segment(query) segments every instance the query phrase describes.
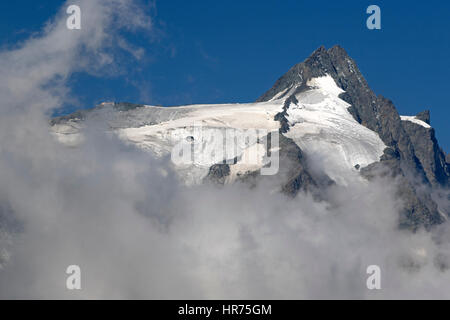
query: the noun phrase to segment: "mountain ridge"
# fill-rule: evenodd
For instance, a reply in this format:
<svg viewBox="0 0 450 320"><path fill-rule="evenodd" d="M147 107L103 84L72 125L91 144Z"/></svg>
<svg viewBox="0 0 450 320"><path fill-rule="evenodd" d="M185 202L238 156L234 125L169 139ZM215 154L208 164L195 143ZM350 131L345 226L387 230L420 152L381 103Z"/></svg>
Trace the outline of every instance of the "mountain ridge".
<svg viewBox="0 0 450 320"><path fill-rule="evenodd" d="M393 177L401 176L402 186L398 193L404 198L406 203L404 213L407 218L403 223L409 227L415 228L419 225L429 226L441 223L443 219L437 205L432 199L430 194L419 193L415 185L417 182L411 179L408 171L412 171L415 178L418 176L422 182L433 187L449 187L450 169L445 154L438 144L433 127L427 128L410 121L403 121L397 111L392 101L380 95L376 96L360 72L356 64L342 47L335 46L327 50L321 45L309 58L291 68L287 73L277 80L273 87L261 96L257 101L266 101L276 98L285 97L289 105L284 107L285 111L277 116L285 133L287 131L285 115L290 104L294 103L295 96L300 92L308 90L307 83L311 78L327 74L331 76L339 87L346 92L339 95L342 99L350 104L349 111L354 119L364 126L378 133L380 137L388 147L379 163L375 163L362 170L366 177L372 177L371 171L380 170L380 167L388 167ZM430 111L423 111L415 117L430 125Z"/></svg>
<svg viewBox="0 0 450 320"><path fill-rule="evenodd" d="M433 156L436 160L434 169L428 164L433 162L422 151L422 156L418 158L413 149L413 145L406 130L410 131L410 125L403 123L392 101L380 95L375 95L362 75L354 61L341 46L335 46L327 50L322 45L307 59L291 68L287 73L277 80L273 87L261 96L257 101L261 102L273 99L278 93L283 93L276 98L281 98L288 94L294 96L307 88L306 84L309 79L329 74L345 92L341 94L342 99L351 105L349 111L357 121L366 127L378 133L387 146L393 147L395 151L399 152L401 157L420 173L422 169L427 171L424 176L426 182L436 185L449 186L450 170L445 164L445 154L438 145L433 128L431 128L430 138L433 142ZM424 111L415 116L430 124L430 111ZM416 140L417 147L422 141ZM293 91L286 92L287 89L293 89ZM422 168L425 164L426 168Z"/></svg>

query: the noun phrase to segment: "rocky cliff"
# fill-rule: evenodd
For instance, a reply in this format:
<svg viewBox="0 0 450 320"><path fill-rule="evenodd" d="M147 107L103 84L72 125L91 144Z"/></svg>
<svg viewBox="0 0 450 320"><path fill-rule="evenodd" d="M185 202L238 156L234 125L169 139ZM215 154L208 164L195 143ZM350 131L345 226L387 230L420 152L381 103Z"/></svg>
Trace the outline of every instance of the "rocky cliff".
<svg viewBox="0 0 450 320"><path fill-rule="evenodd" d="M293 103L296 95L308 89L308 81L313 78L330 75L344 92L339 97L350 104L349 111L356 121L371 130L375 131L388 147L379 162L362 169L362 173L367 177L371 177L382 168L387 169L391 175L401 180L398 194L404 201L403 224L409 227L415 228L422 224L428 227L443 221L443 216L450 213L442 213L431 196L432 188L448 187L450 175L449 156L440 148L436 139L434 130L430 125L430 116L429 111L420 112L415 118L427 124L426 126L410 121L403 121L391 100L380 95L376 95L371 89L355 63L342 47L336 46L328 50L321 46L309 58L293 67L275 83L273 87L260 97L257 101L267 101L282 98L286 99L285 111ZM289 126L284 113L279 114L277 118L281 123L283 132L289 131ZM427 186L429 191L423 191L423 185Z"/></svg>

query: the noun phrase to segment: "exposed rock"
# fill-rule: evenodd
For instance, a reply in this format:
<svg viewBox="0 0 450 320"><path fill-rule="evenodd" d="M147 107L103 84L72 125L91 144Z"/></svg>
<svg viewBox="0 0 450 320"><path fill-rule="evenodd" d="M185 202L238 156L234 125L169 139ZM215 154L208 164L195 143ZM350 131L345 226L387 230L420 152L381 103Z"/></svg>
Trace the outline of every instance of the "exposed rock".
<svg viewBox="0 0 450 320"><path fill-rule="evenodd" d="M334 185L336 183L325 174L312 173L308 166L307 160L303 152L293 140L281 134L279 136L279 172L274 176L261 176L259 171L249 173L242 176L239 180L253 186L262 179L276 179L276 181L282 181L281 191L290 197L294 197L300 192L306 192L311 194L318 201L325 199L327 187ZM266 138L270 142L270 135ZM271 147L269 142L268 149Z"/></svg>
<svg viewBox="0 0 450 320"><path fill-rule="evenodd" d="M430 125L430 111L428 110L424 110L426 111L423 111L419 113L415 116L417 119L421 120Z"/></svg>
<svg viewBox="0 0 450 320"><path fill-rule="evenodd" d="M283 111L277 114L274 119L280 122L280 133L285 133L289 131L289 126L288 121L286 117L287 113L287 109L288 109L291 103L293 103L297 104L298 102L297 98L293 95L289 97L288 97L285 102L283 107Z"/></svg>
<svg viewBox="0 0 450 320"><path fill-rule="evenodd" d="M288 97L286 96L290 89L297 87L297 90L302 90L307 89L306 83L311 78L324 76L328 73L334 72L334 68L329 57L326 55L327 51L323 46L318 49L307 59L303 62L292 67L287 73L277 80L273 87L258 99L258 102L271 100L276 95L282 92L285 92L279 98Z"/></svg>
<svg viewBox="0 0 450 320"><path fill-rule="evenodd" d="M438 143L435 137L435 130L432 128L426 128L418 124L408 121L403 121L402 124L414 147L414 152L421 165L422 166L428 180L432 185L439 186L437 185L445 186L447 185L450 174L448 165L446 164L445 155L439 147ZM429 113L428 115L428 123L429 121Z"/></svg>
<svg viewBox="0 0 450 320"><path fill-rule="evenodd" d="M318 200L323 200L323 192L327 186L331 185L333 182L329 177L325 176L319 177L315 177L309 170L307 162L303 152L292 139L288 138L281 134L279 143L280 149L280 153L279 157L280 161L280 174L285 182L282 187L283 192L291 196L295 196L300 191L309 192Z"/></svg>
<svg viewBox="0 0 450 320"><path fill-rule="evenodd" d="M216 164L212 166L211 166L208 174L204 179L205 182L211 182L215 184L224 185L227 177L230 175L230 168L228 164Z"/></svg>
<svg viewBox="0 0 450 320"><path fill-rule="evenodd" d="M416 187L422 184L415 184L409 176L405 176L401 168L401 163L395 157L381 162L378 162L361 169L361 174L368 179L371 180L378 176L389 176L396 180L397 186L396 196L401 199L403 205L400 211L400 219L399 223L401 227L410 229L415 231L422 226L428 229L434 225L442 223L444 220L438 210L438 206L432 198L430 193Z"/></svg>

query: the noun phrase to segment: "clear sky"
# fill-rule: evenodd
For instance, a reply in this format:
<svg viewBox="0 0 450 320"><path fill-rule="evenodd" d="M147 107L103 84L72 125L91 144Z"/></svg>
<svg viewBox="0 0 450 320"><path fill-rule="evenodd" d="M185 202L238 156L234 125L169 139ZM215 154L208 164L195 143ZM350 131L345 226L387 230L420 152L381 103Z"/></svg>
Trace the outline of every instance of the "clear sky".
<svg viewBox="0 0 450 320"><path fill-rule="evenodd" d="M374 91L392 99L402 115L413 115L427 108L432 110L432 124L436 129L438 138L445 151L450 152L449 107L450 75L450 3L442 0L414 1L360 1L244 0L156 0L151 11L154 25L153 33L132 35L130 41L145 48L145 56L139 61L130 63L129 72L107 79L76 74L71 81L73 92L80 100L76 106L66 106L66 110L91 107L102 101L125 101L148 104L173 105L200 103L246 102L255 100L294 64L302 61L321 45L329 47L339 43L354 58ZM55 14L61 4L61 0L0 1L0 46L10 48L41 29L45 22ZM367 30L365 9L372 4L381 6L382 30Z"/></svg>

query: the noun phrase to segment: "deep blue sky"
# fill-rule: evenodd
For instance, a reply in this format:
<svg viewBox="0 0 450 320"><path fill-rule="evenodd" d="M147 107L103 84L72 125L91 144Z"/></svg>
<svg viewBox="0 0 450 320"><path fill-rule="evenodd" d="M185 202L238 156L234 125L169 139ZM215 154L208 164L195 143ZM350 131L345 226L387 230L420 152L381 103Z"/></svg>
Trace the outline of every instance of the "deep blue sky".
<svg viewBox="0 0 450 320"><path fill-rule="evenodd" d="M427 108L432 110L432 124L436 129L439 141L446 151L450 151L449 109L450 39L450 3L442 0L414 1L360 1L242 0L213 1L209 0L156 0L156 7L153 11L155 30L151 37L144 35L133 36L130 40L145 47L148 55L138 64L130 64L130 73L113 79L99 79L78 75L72 79L74 93L80 97L81 104L70 108L90 107L101 101L108 100L167 105L199 103L246 102L254 100L269 88L284 73L293 65L302 61L321 45L328 47L337 44L342 45L356 61L374 91L393 100L401 114L412 115ZM56 13L61 1L55 0L0 2L0 45L9 47L33 32L38 31L46 20ZM382 12L382 31L368 31L365 22L368 16L365 11L370 4L380 5Z"/></svg>

